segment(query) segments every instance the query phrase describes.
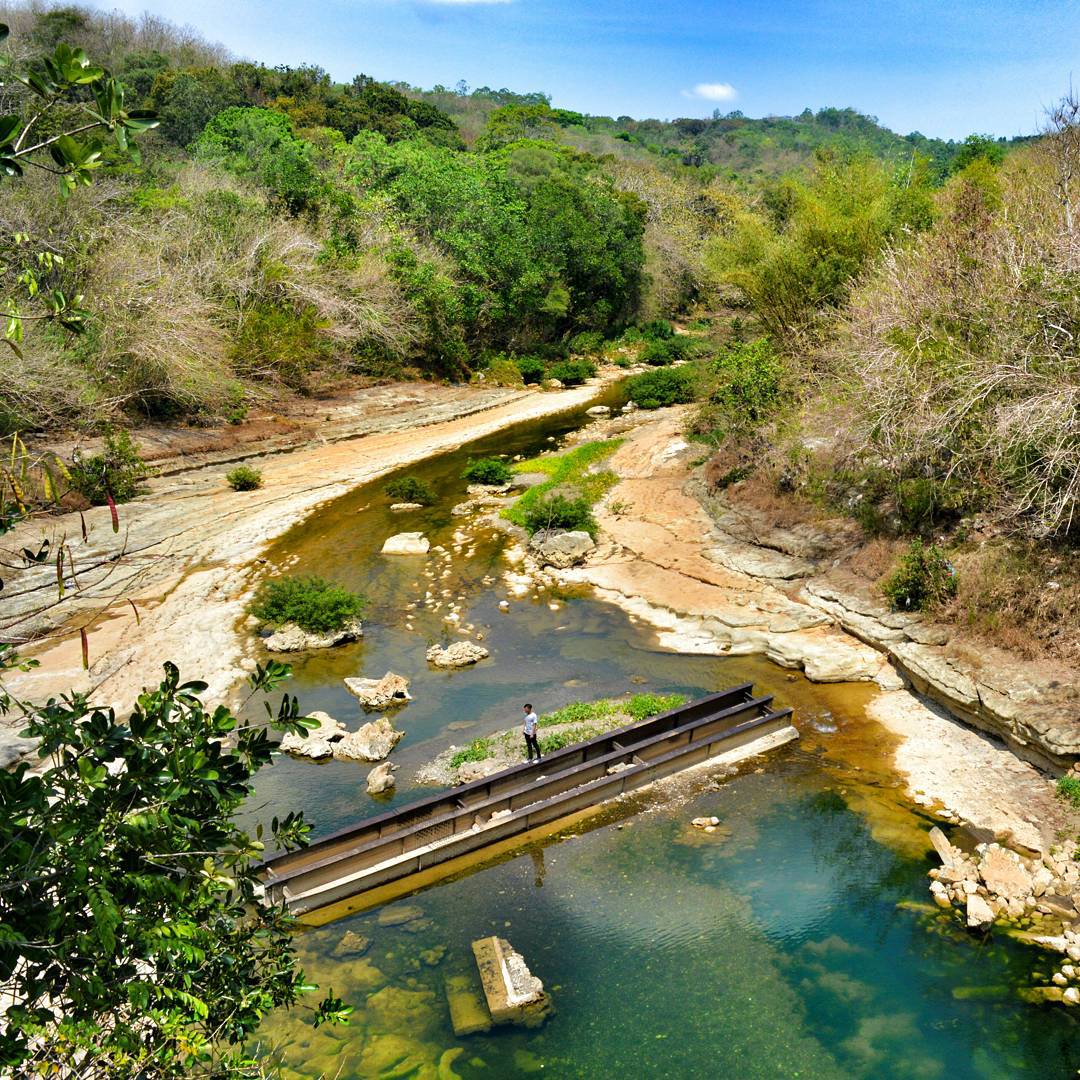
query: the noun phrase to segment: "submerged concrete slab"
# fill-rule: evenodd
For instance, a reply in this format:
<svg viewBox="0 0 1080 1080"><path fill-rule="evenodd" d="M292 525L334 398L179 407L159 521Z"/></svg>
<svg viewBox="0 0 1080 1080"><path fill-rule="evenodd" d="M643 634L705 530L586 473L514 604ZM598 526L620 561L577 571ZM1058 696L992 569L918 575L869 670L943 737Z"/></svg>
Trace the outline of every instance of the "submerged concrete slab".
<svg viewBox="0 0 1080 1080"><path fill-rule="evenodd" d="M483 997L474 984L474 980L467 975L449 975L445 980L444 987L454 1034L459 1037L488 1031L493 1027L493 1022Z"/></svg>
<svg viewBox="0 0 1080 1080"><path fill-rule="evenodd" d="M504 939L494 936L474 941L472 945L491 1018L496 1023L511 1023L529 1027L539 1026L553 1010L550 998L544 991L542 981L530 972L522 956Z"/></svg>

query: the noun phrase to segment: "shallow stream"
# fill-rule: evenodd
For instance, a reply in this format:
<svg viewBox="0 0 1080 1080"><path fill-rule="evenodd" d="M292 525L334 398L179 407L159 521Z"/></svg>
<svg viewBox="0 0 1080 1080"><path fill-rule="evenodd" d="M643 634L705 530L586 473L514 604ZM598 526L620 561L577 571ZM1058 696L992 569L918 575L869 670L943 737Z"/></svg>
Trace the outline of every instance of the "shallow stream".
<svg viewBox="0 0 1080 1080"><path fill-rule="evenodd" d="M749 679L793 708L803 739L723 780L700 770L674 777L567 831L384 909L349 917L299 936L299 946L309 977L357 1006L351 1026L314 1031L297 1016L275 1017L266 1027L267 1044L279 1044L284 1077L511 1078L541 1072L554 1077L741 1077L1065 1078L1080 1066L1080 1023L1074 1012L1025 1004L1015 993L1050 965L1039 952L998 935L983 943L928 905L929 817L908 802L890 768L889 735L863 715L867 686L816 685L759 659L683 656L658 649L651 631L585 594L525 596L501 612L504 535L484 527L450 559L379 556L384 538L397 531L422 531L449 550L462 521L449 511L467 496L459 474L468 457L494 453L535 455L586 420L582 410L521 426L408 469L437 488L438 505L408 514L390 512L381 480L328 505L282 539L268 557L293 572L321 574L369 595L364 641L295 662L293 688L306 710L322 709L355 728L364 716L341 682L346 675L405 674L415 699L392 718L408 735L393 753L399 786L392 798L375 800L363 791L367 768L354 762L313 763L284 758L260 775L252 813L262 816L301 806L321 834L418 796L414 770L444 748L516 724L526 699L544 713L572 701L644 691L703 694ZM444 980L475 971L469 943L490 933L507 937L551 992L557 1012L543 1028L454 1037L446 1005ZM451 673L428 668L425 649L461 637L438 613L409 608L428 588L462 598L463 623L471 623L493 655L475 667ZM709 836L688 825L700 814L717 815L723 825ZM342 950L349 932L371 941L365 952Z"/></svg>

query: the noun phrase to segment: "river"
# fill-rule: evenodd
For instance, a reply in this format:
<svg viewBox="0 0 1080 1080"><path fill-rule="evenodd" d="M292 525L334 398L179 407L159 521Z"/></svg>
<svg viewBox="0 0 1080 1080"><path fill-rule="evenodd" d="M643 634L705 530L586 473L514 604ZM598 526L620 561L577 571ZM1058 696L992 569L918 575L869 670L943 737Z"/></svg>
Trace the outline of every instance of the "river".
<svg viewBox="0 0 1080 1080"><path fill-rule="evenodd" d="M422 559L379 556L386 535L419 529L448 550L462 521L449 511L466 497L460 473L469 456L541 453L587 419L580 410L524 425L409 468L438 491L437 505L404 515L390 511L381 480L326 505L275 543L268 558L295 573L319 573L368 595L363 641L297 661L292 687L306 710L321 709L355 727L363 715L341 679L394 671L409 677L414 700L393 718L407 734L392 756L400 767L394 796L376 801L364 792L365 767L353 762L314 763L283 758L259 775L252 813L260 817L302 807L319 835L417 796L414 770L444 748L516 723L525 699L544 713L572 701L643 691L705 694L748 678L793 709L803 739L723 780L698 770L637 795L580 826L406 899L403 925L383 925L377 910L299 934L298 947L310 977L357 1007L351 1026L314 1031L295 1015L272 1017L261 1046L274 1050L286 1080L321 1077L511 1078L539 1073L559 1077L817 1077L990 1078L1075 1076L1080 1059L1080 1022L1071 1011L1027 1004L1015 992L1050 970L1049 958L1000 934L985 943L927 904L930 817L908 802L890 765L890 736L863 714L869 687L812 684L759 658L684 656L657 648L653 632L586 594L544 593L514 601L501 612L504 535L489 529L467 539L436 587L462 600L463 623L472 623L493 655L473 668L449 672L428 668L425 649L459 637L439 613L411 607L429 586ZM471 941L490 934L506 936L550 989L557 1012L543 1028L454 1037L444 998L445 979L472 971ZM342 955L342 937L350 932L371 940L366 952ZM692 829L690 818L716 814L723 824L713 835ZM617 388L599 399L616 404Z"/></svg>

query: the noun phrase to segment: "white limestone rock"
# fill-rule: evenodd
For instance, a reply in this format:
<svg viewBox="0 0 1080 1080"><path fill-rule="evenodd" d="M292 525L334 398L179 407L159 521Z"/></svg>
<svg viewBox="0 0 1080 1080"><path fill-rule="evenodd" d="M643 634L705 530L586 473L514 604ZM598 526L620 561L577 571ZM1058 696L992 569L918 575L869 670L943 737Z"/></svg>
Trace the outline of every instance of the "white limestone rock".
<svg viewBox="0 0 1080 1080"><path fill-rule="evenodd" d="M436 667L445 668L466 667L490 656L488 649L469 641L457 641L445 648L435 645L431 646L426 653L426 659Z"/></svg>
<svg viewBox="0 0 1080 1080"><path fill-rule="evenodd" d="M404 732L395 729L388 719L381 717L376 720L363 725L356 731L347 733L333 744L333 757L340 759L377 762L385 759L404 736Z"/></svg>
<svg viewBox="0 0 1080 1080"><path fill-rule="evenodd" d="M384 543L380 553L391 555L424 555L429 551L430 542L421 532L406 532L391 536Z"/></svg>
<svg viewBox="0 0 1080 1080"><path fill-rule="evenodd" d="M412 699L408 691L409 682L406 678L389 671L380 679L366 678L345 678L344 683L348 691L357 698L365 709L374 710L381 710L405 704Z"/></svg>
<svg viewBox="0 0 1080 1080"><path fill-rule="evenodd" d="M263 644L269 652L286 653L328 648L354 641L362 636L362 621L354 618L339 630L323 634L309 632L304 630L296 624L286 623L276 628Z"/></svg>
<svg viewBox="0 0 1080 1080"><path fill-rule="evenodd" d="M583 531L564 531L540 530L530 538L529 549L542 565L548 565L560 569L567 569L583 562L588 554L595 549L595 543L590 535Z"/></svg>
<svg viewBox="0 0 1080 1080"><path fill-rule="evenodd" d="M994 918L994 913L986 899L977 893L972 893L967 896L966 907L967 924L970 929L985 929L992 925Z"/></svg>
<svg viewBox="0 0 1080 1080"><path fill-rule="evenodd" d="M309 719L317 721L317 726L303 734L285 733L278 748L282 751L296 756L317 760L330 757L333 753L333 744L344 736L346 729L345 725L321 711L315 711L309 714Z"/></svg>
<svg viewBox="0 0 1080 1080"><path fill-rule="evenodd" d="M394 772L398 766L386 761L372 769L367 776L367 790L369 794L374 795L383 793L394 788L395 784Z"/></svg>

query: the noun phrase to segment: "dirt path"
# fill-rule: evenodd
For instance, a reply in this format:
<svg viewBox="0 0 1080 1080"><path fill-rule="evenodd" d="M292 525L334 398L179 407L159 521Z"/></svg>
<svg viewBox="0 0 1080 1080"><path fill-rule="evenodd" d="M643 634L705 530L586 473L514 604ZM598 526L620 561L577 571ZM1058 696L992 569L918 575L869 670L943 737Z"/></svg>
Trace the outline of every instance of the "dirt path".
<svg viewBox="0 0 1080 1080"><path fill-rule="evenodd" d="M236 460L236 448L208 451L189 463L174 457L146 494L121 508L122 530L113 535L107 507L85 513L90 535L82 542L78 514L27 523L5 538L5 562L24 546L36 548L44 536L51 539L54 552L64 535L71 541L81 591L56 604L55 567L24 573L5 590L0 632L8 641L28 637L52 623L65 630L21 651L41 661L39 668L7 680L16 694L33 701L74 689L95 689L96 700L124 707L143 687L158 682L163 659L173 659L185 674L208 682L210 699L227 697L251 662L246 655L246 640L237 631L262 548L319 505L392 470L507 427L582 405L596 394L600 381L557 393L411 385L360 392L325 417L314 440L309 427L298 428L300 443L289 448L279 430L267 454L251 457L259 447L248 444L243 454L262 470L264 483L257 492L235 493L224 484L225 460ZM77 627L89 624L91 667L83 672ZM608 380L623 374L612 368Z"/></svg>

